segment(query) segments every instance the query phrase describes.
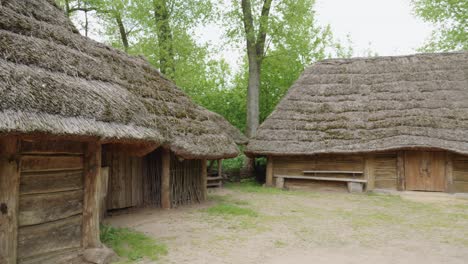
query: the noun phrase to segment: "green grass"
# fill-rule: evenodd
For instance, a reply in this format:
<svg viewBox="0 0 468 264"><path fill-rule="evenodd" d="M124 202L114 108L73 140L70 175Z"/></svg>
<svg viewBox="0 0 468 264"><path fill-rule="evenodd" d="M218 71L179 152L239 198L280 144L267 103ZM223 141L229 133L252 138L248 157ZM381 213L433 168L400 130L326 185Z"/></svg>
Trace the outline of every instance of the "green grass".
<svg viewBox="0 0 468 264"><path fill-rule="evenodd" d="M122 263L132 263L134 261L146 258L150 260L156 261L159 257L167 254L167 246L158 242L142 233L131 230L127 228L119 228L103 225L101 228L101 241L116 252L119 257L123 258Z"/></svg>
<svg viewBox="0 0 468 264"><path fill-rule="evenodd" d="M236 205L227 203L222 203L217 205L216 205L207 209L206 212L211 215L215 215L234 216L247 216L254 217L258 216L257 212L249 208L240 207Z"/></svg>
<svg viewBox="0 0 468 264"><path fill-rule="evenodd" d="M237 191L245 192L250 193L254 193L275 194L285 194L286 192L280 189L275 188L265 187L258 183L254 180L250 179L246 180L244 180L239 183L227 183L225 184L225 188L231 189Z"/></svg>

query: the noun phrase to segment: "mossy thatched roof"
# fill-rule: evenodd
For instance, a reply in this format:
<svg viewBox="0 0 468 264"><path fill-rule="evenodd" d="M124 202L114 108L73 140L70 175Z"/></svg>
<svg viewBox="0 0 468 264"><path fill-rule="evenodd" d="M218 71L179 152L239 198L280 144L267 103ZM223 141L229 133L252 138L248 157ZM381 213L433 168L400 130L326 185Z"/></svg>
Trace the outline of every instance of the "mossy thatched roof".
<svg viewBox="0 0 468 264"><path fill-rule="evenodd" d="M250 140L245 152L250 155L310 155L322 153L341 153L368 152L407 148L430 148L441 149L468 154L468 51L455 53L425 54L407 56L324 60L309 67L292 87L276 109L259 128L256 137Z"/></svg>
<svg viewBox="0 0 468 264"><path fill-rule="evenodd" d="M238 150L233 140L218 123L211 112L197 105L182 91L170 81L166 79L144 59L130 56L120 51L81 36L60 8L51 0L0 0L0 133L49 133L57 135L74 135L95 136L106 140L145 141L154 142L168 146L179 155L185 158L213 158L232 157L238 155Z"/></svg>

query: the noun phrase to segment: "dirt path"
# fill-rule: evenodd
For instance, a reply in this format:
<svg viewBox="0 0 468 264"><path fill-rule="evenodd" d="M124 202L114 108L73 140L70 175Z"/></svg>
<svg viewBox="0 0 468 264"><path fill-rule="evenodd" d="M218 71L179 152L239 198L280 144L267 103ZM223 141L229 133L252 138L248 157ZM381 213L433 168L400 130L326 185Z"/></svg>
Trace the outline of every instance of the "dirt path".
<svg viewBox="0 0 468 264"><path fill-rule="evenodd" d="M359 195L343 193L285 192L272 189L234 187L227 190L219 190L210 194L210 203L166 211L143 209L129 214L111 217L106 222L115 226L132 228L155 238L168 246L169 253L158 262L162 263L265 263L269 264L286 263L465 263L468 259L468 200L441 200L421 203L402 199L397 196L383 195Z"/></svg>

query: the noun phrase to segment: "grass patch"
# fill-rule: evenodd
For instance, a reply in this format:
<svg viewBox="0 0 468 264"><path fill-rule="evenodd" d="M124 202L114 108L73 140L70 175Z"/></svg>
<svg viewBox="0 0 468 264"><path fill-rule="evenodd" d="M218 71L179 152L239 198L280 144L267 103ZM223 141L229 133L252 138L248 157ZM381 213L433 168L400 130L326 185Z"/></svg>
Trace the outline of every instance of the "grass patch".
<svg viewBox="0 0 468 264"><path fill-rule="evenodd" d="M139 232L134 231L127 228L119 228L103 225L101 228L101 233L100 235L101 241L116 252L118 256L125 259L122 263L131 263L134 261L146 258L155 261L159 259L159 257L167 254L167 246L161 243L156 242L155 240Z"/></svg>
<svg viewBox="0 0 468 264"><path fill-rule="evenodd" d="M249 208L245 208L237 206L237 205L225 203L221 203L221 204L216 205L207 209L206 212L211 215L215 215L234 216L247 216L254 217L258 216L257 212Z"/></svg>
<svg viewBox="0 0 468 264"><path fill-rule="evenodd" d="M275 194L283 194L287 193L283 190L275 188L267 187L265 187L258 183L254 180L250 179L246 180L244 180L239 183L226 183L224 187L232 190L250 193L256 193Z"/></svg>

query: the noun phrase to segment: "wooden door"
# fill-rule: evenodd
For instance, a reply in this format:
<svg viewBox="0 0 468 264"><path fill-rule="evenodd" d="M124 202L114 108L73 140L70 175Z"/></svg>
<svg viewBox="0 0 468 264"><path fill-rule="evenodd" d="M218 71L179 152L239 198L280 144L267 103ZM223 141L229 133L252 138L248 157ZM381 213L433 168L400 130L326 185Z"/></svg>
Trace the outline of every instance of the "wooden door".
<svg viewBox="0 0 468 264"><path fill-rule="evenodd" d="M405 154L405 170L406 190L433 191L445 191L446 182L445 169L445 152L412 151L407 151Z"/></svg>

